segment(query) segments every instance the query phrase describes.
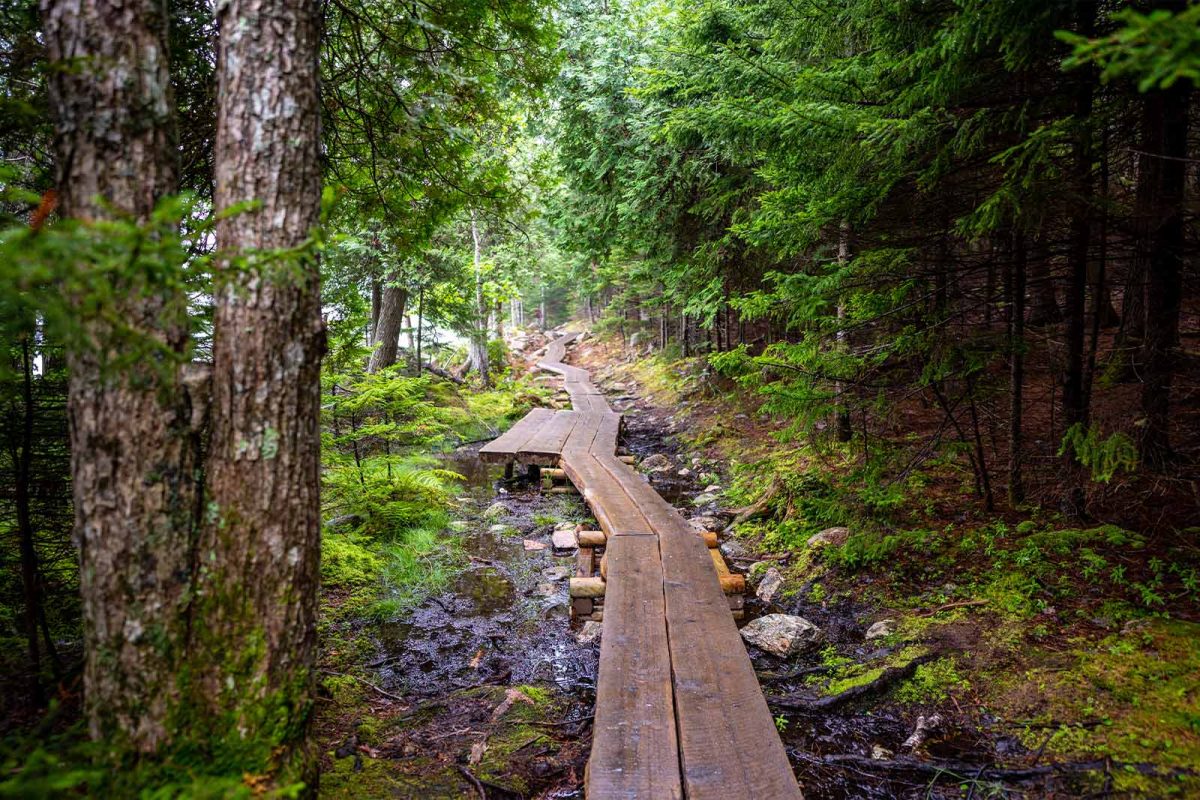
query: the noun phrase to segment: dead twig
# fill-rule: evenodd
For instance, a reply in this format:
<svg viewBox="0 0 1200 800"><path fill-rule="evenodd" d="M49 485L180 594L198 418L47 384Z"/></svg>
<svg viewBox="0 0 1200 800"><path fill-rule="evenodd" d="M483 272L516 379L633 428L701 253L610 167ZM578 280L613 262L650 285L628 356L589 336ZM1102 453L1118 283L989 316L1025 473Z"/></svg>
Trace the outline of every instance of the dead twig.
<svg viewBox="0 0 1200 800"><path fill-rule="evenodd" d="M979 606L983 606L988 604L988 600L970 600L968 601L959 601L945 604L929 611L918 613L916 617L931 617L943 611L959 608Z"/></svg>
<svg viewBox="0 0 1200 800"><path fill-rule="evenodd" d="M487 800L485 788L478 778L466 767L461 765L456 765L459 772L472 784L481 800Z"/></svg>

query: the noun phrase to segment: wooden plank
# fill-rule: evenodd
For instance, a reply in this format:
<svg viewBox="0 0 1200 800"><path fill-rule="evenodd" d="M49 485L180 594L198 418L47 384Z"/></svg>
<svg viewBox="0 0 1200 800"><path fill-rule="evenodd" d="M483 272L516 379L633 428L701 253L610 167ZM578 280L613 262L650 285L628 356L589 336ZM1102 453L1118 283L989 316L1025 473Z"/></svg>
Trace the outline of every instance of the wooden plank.
<svg viewBox="0 0 1200 800"><path fill-rule="evenodd" d="M482 447L479 452L480 458L485 461L505 461L514 459L516 454L521 446L555 415L554 410L542 408L535 408L510 428L507 432Z"/></svg>
<svg viewBox="0 0 1200 800"><path fill-rule="evenodd" d="M673 669L682 777L689 800L724 800L733 795L800 800L801 792L726 600L704 543L689 530L659 530L663 569L669 644Z"/></svg>
<svg viewBox="0 0 1200 800"><path fill-rule="evenodd" d="M580 491L604 533L609 537L632 534L648 534L653 532L646 518L620 486L589 453L565 452L562 464L572 482Z"/></svg>
<svg viewBox="0 0 1200 800"><path fill-rule="evenodd" d="M580 415L572 411L558 411L550 421L545 424L519 448L515 458L521 463L549 466L557 464L564 446Z"/></svg>
<svg viewBox="0 0 1200 800"><path fill-rule="evenodd" d="M672 688L671 669L662 587L662 569L655 536L625 536L610 540L608 551L611 582L605 597L604 624L597 681L593 743L586 776L586 794L589 800L682 799Z"/></svg>
<svg viewBox="0 0 1200 800"><path fill-rule="evenodd" d="M708 549L677 511L616 456L600 456L596 458L630 495L659 538L662 563L683 779L688 798L726 798L734 792L773 798L801 798L800 791L733 618Z"/></svg>

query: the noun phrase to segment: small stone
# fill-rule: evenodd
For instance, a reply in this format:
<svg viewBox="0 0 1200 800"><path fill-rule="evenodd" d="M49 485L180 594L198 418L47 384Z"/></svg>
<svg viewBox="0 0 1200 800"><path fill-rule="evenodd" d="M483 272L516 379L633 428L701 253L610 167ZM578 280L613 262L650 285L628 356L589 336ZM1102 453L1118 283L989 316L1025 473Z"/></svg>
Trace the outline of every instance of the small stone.
<svg viewBox="0 0 1200 800"><path fill-rule="evenodd" d="M543 550L547 547L544 543L533 540L526 539L522 541L525 551L538 551Z"/></svg>
<svg viewBox="0 0 1200 800"><path fill-rule="evenodd" d="M554 581L560 581L565 579L574 573L572 569L562 566L554 566L544 571L543 575L549 580Z"/></svg>
<svg viewBox="0 0 1200 800"><path fill-rule="evenodd" d="M537 585L535 591L535 595L542 597L549 597L555 595L557 592L557 587L552 583L544 582Z"/></svg>
<svg viewBox="0 0 1200 800"><path fill-rule="evenodd" d="M689 525L694 529L698 531L719 531L724 527L723 523L717 516L710 514L704 514L691 517L688 521Z"/></svg>
<svg viewBox="0 0 1200 800"><path fill-rule="evenodd" d="M749 552L744 544L737 540L733 539L729 539L719 545L719 550L727 559L746 560L749 556Z"/></svg>
<svg viewBox="0 0 1200 800"><path fill-rule="evenodd" d="M461 520L454 520L449 523L449 527L452 531L461 532L468 530L469 526L468 522Z"/></svg>
<svg viewBox="0 0 1200 800"><path fill-rule="evenodd" d="M583 624L582 628L576 635L577 642L581 644L589 644L599 639L602 631L602 623L589 620Z"/></svg>
<svg viewBox="0 0 1200 800"><path fill-rule="evenodd" d="M686 478L692 476L692 470L686 467L679 469L676 474L680 477Z"/></svg>
<svg viewBox="0 0 1200 800"><path fill-rule="evenodd" d="M695 497L692 502L696 506L702 506L714 503L718 499L717 495L709 492L705 492Z"/></svg>
<svg viewBox="0 0 1200 800"><path fill-rule="evenodd" d="M760 601L766 604L770 604L782 591L784 580L782 575L776 567L772 566L764 570L756 590L756 595Z"/></svg>
<svg viewBox="0 0 1200 800"><path fill-rule="evenodd" d="M552 544L555 551L562 553L569 553L574 551L577 547L576 535L573 529L557 529L552 534Z"/></svg>
<svg viewBox="0 0 1200 800"><path fill-rule="evenodd" d="M878 621L871 625L865 633L865 639L869 641L875 639L884 638L893 634L897 622L891 618Z"/></svg>
<svg viewBox="0 0 1200 800"><path fill-rule="evenodd" d="M808 545L811 547L831 545L839 546L845 543L851 533L847 527L832 527L823 530L809 538Z"/></svg>
<svg viewBox="0 0 1200 800"><path fill-rule="evenodd" d="M871 757L874 760L889 760L894 757L894 752L886 748L879 744L872 744Z"/></svg>
<svg viewBox="0 0 1200 800"><path fill-rule="evenodd" d="M649 472L662 472L670 470L673 467L671 461L665 455L656 453L647 457L640 462L639 467L642 471Z"/></svg>
<svg viewBox="0 0 1200 800"><path fill-rule="evenodd" d="M508 513L507 507L503 504L499 502L493 502L484 512L484 516L487 518L494 518L502 516Z"/></svg>
<svg viewBox="0 0 1200 800"><path fill-rule="evenodd" d="M740 633L746 642L768 653L784 658L798 654L814 647L823 640L823 634L820 628L802 617L785 614L771 614L753 620L741 629Z"/></svg>
<svg viewBox="0 0 1200 800"><path fill-rule="evenodd" d="M489 532L496 534L502 534L507 532L510 530L510 526L503 524L496 524L489 527Z"/></svg>

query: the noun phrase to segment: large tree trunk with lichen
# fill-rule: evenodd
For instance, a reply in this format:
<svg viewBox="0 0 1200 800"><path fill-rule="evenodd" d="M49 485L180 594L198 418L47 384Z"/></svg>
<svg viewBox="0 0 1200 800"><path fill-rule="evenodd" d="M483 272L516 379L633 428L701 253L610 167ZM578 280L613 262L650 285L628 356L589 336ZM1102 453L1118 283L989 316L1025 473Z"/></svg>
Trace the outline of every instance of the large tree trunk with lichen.
<svg viewBox="0 0 1200 800"><path fill-rule="evenodd" d="M114 277L112 307L81 319L86 346L69 354L69 406L74 504L79 548L85 650L84 685L90 736L115 747L151 752L166 745L173 733L168 720L177 695L176 669L185 646L197 500L195 474L198 439L181 362L187 348L186 297L175 288L127 274ZM56 126L55 146L61 214L84 223L118 217L146 223L158 200L176 191L177 173L167 55L165 8L148 0L43 0L41 6L48 59L48 85ZM127 357L120 370L105 360L115 352ZM105 319L119 320L130 329L119 335Z"/></svg>
<svg viewBox="0 0 1200 800"><path fill-rule="evenodd" d="M321 198L318 85L319 5L311 0L232 0L219 5L217 165L215 203L218 214L252 201L249 210L218 217L217 240L220 262L216 297L211 435L200 548L203 570L198 583L192 663L200 703L216 733L255 745L240 752L237 768L256 774L269 769L281 784L302 779L313 790L317 767L310 743L319 566L319 368L325 345L316 255L306 244L319 221Z"/></svg>

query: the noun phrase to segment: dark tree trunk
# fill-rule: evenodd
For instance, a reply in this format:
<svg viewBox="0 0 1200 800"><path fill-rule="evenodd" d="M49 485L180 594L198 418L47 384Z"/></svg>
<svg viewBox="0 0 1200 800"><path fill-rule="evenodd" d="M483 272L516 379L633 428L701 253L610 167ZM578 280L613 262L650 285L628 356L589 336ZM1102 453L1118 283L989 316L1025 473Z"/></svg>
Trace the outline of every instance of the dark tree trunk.
<svg viewBox="0 0 1200 800"><path fill-rule="evenodd" d="M399 339L403 327L407 298L407 290L390 283L383 288L380 314L376 328L376 336L373 343L375 347L370 358L368 371L373 373L393 365L398 361Z"/></svg>
<svg viewBox="0 0 1200 800"><path fill-rule="evenodd" d="M1025 240L1023 234L1017 234L1013 241L1010 316L1010 414L1009 437L1009 476L1008 497L1010 506L1015 507L1024 502L1025 496L1023 477L1023 394L1024 372L1024 328L1027 258Z"/></svg>
<svg viewBox="0 0 1200 800"><path fill-rule="evenodd" d="M1085 126L1093 107L1094 69L1080 70L1076 89L1074 114L1082 128L1076 132L1072 147L1071 182L1075 194L1069 220L1068 285L1066 299L1066 361L1063 379L1063 403L1064 421L1067 427L1088 424L1089 400L1085 389L1084 372L1085 319L1093 187L1092 171L1094 150L1091 131ZM1073 449L1068 445L1064 450L1067 472L1064 502L1066 511L1072 515L1082 514L1085 499L1082 481ZM1077 31L1084 35L1090 35L1095 25L1096 2L1082 2L1077 7Z"/></svg>
<svg viewBox="0 0 1200 800"><path fill-rule="evenodd" d="M41 679L41 664L38 629L38 622L41 609L39 567L34 538L34 528L30 512L30 495L34 418L35 413L32 386L32 363L28 335L21 340L22 393L20 442L12 457L14 469L14 494L19 542L24 609L24 623L31 674L29 689L32 702L39 707L44 706L45 700Z"/></svg>
<svg viewBox="0 0 1200 800"><path fill-rule="evenodd" d="M1183 252L1185 244L1184 215L1189 100L1192 88L1189 81L1181 80L1169 89L1154 91L1144 99L1142 149L1148 155L1140 178L1151 183L1145 194L1152 201L1149 223L1146 227L1148 257L1146 263L1144 345L1141 359L1143 382L1141 400L1144 423L1140 432L1141 455L1144 462L1156 468L1162 467L1170 457L1170 404L1177 349L1179 342L1179 321L1181 305Z"/></svg>
<svg viewBox="0 0 1200 800"><path fill-rule="evenodd" d="M230 0L219 5L217 168L215 204L217 212L254 200L254 209L218 219L217 242L224 266L216 295L212 429L205 518L200 549L203 567L196 606L192 661L214 735L254 741L256 746L234 750L235 770L276 773L280 784L302 779L311 791L316 786L316 761L308 737L312 710L319 561L319 369L325 346L316 256L305 244L320 220L321 184L317 54L320 29L319 4L294 0ZM234 256L246 261L237 272L227 266ZM279 251L296 253L280 263Z"/></svg>
<svg viewBox="0 0 1200 800"><path fill-rule="evenodd" d="M118 375L101 361L105 353L140 346L127 335L117 342L110 328L96 318L82 321L96 347L69 354L69 408L76 535L80 550L86 712L90 736L113 746L152 752L166 744L173 733L167 720L176 696L176 670L185 644L196 512L195 440L188 397L175 363L160 357L136 359L133 367ZM145 223L159 199L176 191L177 173L164 6L150 1L44 0L41 5L48 62L48 89L56 126L55 146L61 214L70 219L101 220L118 214ZM181 359L187 348L186 297L180 292L121 275L114 287L113 316Z"/></svg>

